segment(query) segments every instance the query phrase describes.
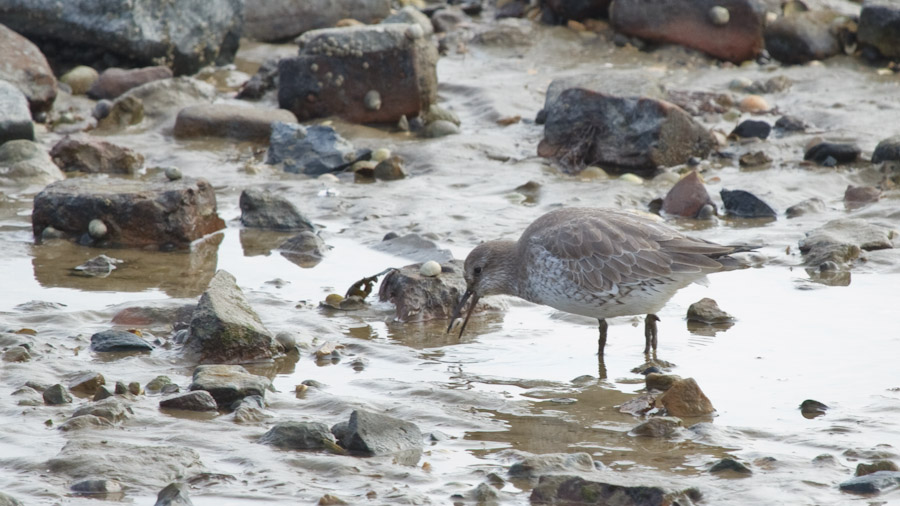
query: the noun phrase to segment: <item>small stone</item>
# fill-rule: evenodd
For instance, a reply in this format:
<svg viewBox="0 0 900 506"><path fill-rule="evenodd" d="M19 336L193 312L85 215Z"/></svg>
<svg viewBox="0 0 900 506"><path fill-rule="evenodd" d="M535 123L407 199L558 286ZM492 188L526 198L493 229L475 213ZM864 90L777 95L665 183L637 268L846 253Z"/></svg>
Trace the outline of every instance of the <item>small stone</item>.
<svg viewBox="0 0 900 506"><path fill-rule="evenodd" d="M644 181L641 177L635 174L631 173L626 173L619 176L618 179L625 182L636 185L643 185Z"/></svg>
<svg viewBox="0 0 900 506"><path fill-rule="evenodd" d="M775 128L787 132L801 132L806 130L807 124L802 120L793 116L788 115L784 115L777 120L775 124Z"/></svg>
<svg viewBox="0 0 900 506"><path fill-rule="evenodd" d="M102 99L97 102L94 107L92 111L92 115L96 120L101 120L107 117L111 112L113 108L113 101L106 99Z"/></svg>
<svg viewBox="0 0 900 506"><path fill-rule="evenodd" d="M881 471L891 471L895 472L900 471L900 469L894 462L886 460L879 460L869 464L863 463L858 463L855 474L857 477L866 475Z"/></svg>
<svg viewBox="0 0 900 506"><path fill-rule="evenodd" d="M164 174L168 180L173 181L177 180L182 179L183 175L181 170L176 167L168 167L164 169Z"/></svg>
<svg viewBox="0 0 900 506"><path fill-rule="evenodd" d="M73 399L64 386L60 384L56 384L44 390L43 395L44 402L49 405L57 405L71 403Z"/></svg>
<svg viewBox="0 0 900 506"><path fill-rule="evenodd" d="M758 95L749 95L741 100L739 104L739 109L744 112L751 113L763 113L769 111L771 107L765 99Z"/></svg>
<svg viewBox="0 0 900 506"><path fill-rule="evenodd" d="M430 123L425 127L424 136L430 138L436 138L460 133L457 125L450 121L444 120L437 120Z"/></svg>
<svg viewBox="0 0 900 506"><path fill-rule="evenodd" d="M882 192L880 189L870 186L856 186L848 185L844 195L844 204L847 209L856 209L864 206L868 204L876 202L880 199Z"/></svg>
<svg viewBox="0 0 900 506"><path fill-rule="evenodd" d="M381 97L380 93L376 90L370 90L365 94L364 99L364 105L366 109L374 111L376 110L380 110L382 103Z"/></svg>
<svg viewBox="0 0 900 506"><path fill-rule="evenodd" d="M69 382L69 390L72 392L91 396L95 394L99 387L105 384L105 379L102 374L95 372L85 372L77 376Z"/></svg>
<svg viewBox="0 0 900 506"><path fill-rule="evenodd" d="M120 483L114 480L98 479L88 479L73 484L69 489L77 494L90 495L116 494L122 492L122 487Z"/></svg>
<svg viewBox="0 0 900 506"><path fill-rule="evenodd" d="M334 506L347 505L347 502L334 495L330 494L325 494L320 498L318 502L318 506Z"/></svg>
<svg viewBox="0 0 900 506"><path fill-rule="evenodd" d="M687 318L690 321L710 324L727 323L733 322L734 318L729 314L721 310L717 305L716 301L710 298L704 298L688 307Z"/></svg>
<svg viewBox="0 0 900 506"><path fill-rule="evenodd" d="M631 434L638 436L661 438L670 437L677 433L678 429L682 426L682 420L675 417L653 417L640 424L631 430Z"/></svg>
<svg viewBox="0 0 900 506"><path fill-rule="evenodd" d="M140 395L142 391L142 389L139 382L130 382L128 385L128 392L132 394L133 395Z"/></svg>
<svg viewBox="0 0 900 506"><path fill-rule="evenodd" d="M175 482L162 489L157 496L157 500L154 506L192 506L193 504L188 493L188 484Z"/></svg>
<svg viewBox="0 0 900 506"><path fill-rule="evenodd" d="M753 472L745 465L731 458L723 458L711 466L709 470L710 473L716 473L730 471L735 473L749 475Z"/></svg>
<svg viewBox="0 0 900 506"><path fill-rule="evenodd" d="M770 206L751 193L743 190L735 190L731 191L724 189L720 191L720 195L723 201L725 210L728 215L744 218L774 218L778 215Z"/></svg>
<svg viewBox="0 0 900 506"><path fill-rule="evenodd" d="M25 362L31 360L32 357L28 351L28 349L22 346L13 346L4 352L2 357L4 362Z"/></svg>
<svg viewBox="0 0 900 506"><path fill-rule="evenodd" d="M833 160L832 165L856 162L861 153L861 149L852 144L835 143L827 142L819 142L808 149L804 155L804 160L810 160L822 165L828 166L827 162L830 157Z"/></svg>
<svg viewBox="0 0 900 506"><path fill-rule="evenodd" d="M766 152L760 151L750 153L746 153L740 156L739 162L742 167L756 167L770 163L774 160L765 153Z"/></svg>
<svg viewBox="0 0 900 506"><path fill-rule="evenodd" d="M900 472L890 471L879 471L874 473L853 478L844 482L839 485L840 490L844 492L859 494L875 494L890 488L894 488L900 485Z"/></svg>
<svg viewBox="0 0 900 506"><path fill-rule="evenodd" d="M681 376L670 374L664 374L657 372L650 372L645 375L645 384L648 391L653 390L666 391L676 382L682 380Z"/></svg>
<svg viewBox="0 0 900 506"><path fill-rule="evenodd" d="M156 377L145 385L144 389L148 392L158 392L162 390L165 386L171 384L172 380L167 376L161 375Z"/></svg>
<svg viewBox="0 0 900 506"><path fill-rule="evenodd" d="M693 378L687 378L682 380L674 382L670 388L661 396L656 401L657 406L665 408L666 412L669 416L685 417L700 416L711 414L715 411L714 407Z"/></svg>
<svg viewBox="0 0 900 506"><path fill-rule="evenodd" d="M124 394L128 392L128 388L126 384L124 382L120 381L116 381L115 386L115 391L114 389L115 394L120 395Z"/></svg>
<svg viewBox="0 0 900 506"><path fill-rule="evenodd" d="M324 305L336 309L340 309L340 305L344 298L342 295L332 293L332 294L327 295L324 301Z"/></svg>
<svg viewBox="0 0 900 506"><path fill-rule="evenodd" d="M84 276L95 277L107 277L112 271L116 269L118 264L124 261L104 255L99 255L78 266L74 267L75 274Z"/></svg>
<svg viewBox="0 0 900 506"><path fill-rule="evenodd" d="M113 397L113 392L109 390L109 388L105 386L100 386L96 391L93 397L92 401L99 401L108 398Z"/></svg>
<svg viewBox="0 0 900 506"><path fill-rule="evenodd" d="M335 441L333 434L327 425L317 422L284 422L276 425L260 438L260 443L284 449L297 450L314 450L330 448Z"/></svg>
<svg viewBox="0 0 900 506"><path fill-rule="evenodd" d="M83 65L79 65L60 77L60 82L70 85L73 95L84 95L98 79L99 75L95 69Z"/></svg>
<svg viewBox="0 0 900 506"><path fill-rule="evenodd" d="M769 135L771 131L771 127L766 121L746 120L742 122L731 132L730 137L747 138L753 138L766 139Z"/></svg>
<svg viewBox="0 0 900 506"><path fill-rule="evenodd" d="M89 222L88 227L88 232L91 237L95 239L101 239L106 236L108 232L108 228L102 220L94 219Z"/></svg>
<svg viewBox="0 0 900 506"><path fill-rule="evenodd" d="M815 400L807 399L802 402L800 406L801 413L805 418L810 419L824 415L828 408L825 404Z"/></svg>
<svg viewBox="0 0 900 506"><path fill-rule="evenodd" d="M420 275L427 277L433 277L438 276L441 272L441 265L437 262L432 260L422 264L420 268Z"/></svg>
<svg viewBox="0 0 900 506"><path fill-rule="evenodd" d="M424 37L424 30L421 25L417 24L412 24L407 28L406 33L407 37L412 40L420 39Z"/></svg>
<svg viewBox="0 0 900 506"><path fill-rule="evenodd" d="M724 25L728 23L730 19L730 14L727 8L720 6L714 6L709 9L709 17L710 21L715 25L720 26Z"/></svg>
<svg viewBox="0 0 900 506"><path fill-rule="evenodd" d="M378 163L383 161L391 157L391 151L386 148L378 148L372 152L371 158L374 162Z"/></svg>
<svg viewBox="0 0 900 506"><path fill-rule="evenodd" d="M196 390L165 399L161 400L159 404L160 408L202 412L214 412L218 410L217 402L209 392L204 390Z"/></svg>
<svg viewBox="0 0 900 506"><path fill-rule="evenodd" d="M398 180L406 177L401 158L396 155L394 155L377 164L374 169L373 173L376 179L385 180Z"/></svg>

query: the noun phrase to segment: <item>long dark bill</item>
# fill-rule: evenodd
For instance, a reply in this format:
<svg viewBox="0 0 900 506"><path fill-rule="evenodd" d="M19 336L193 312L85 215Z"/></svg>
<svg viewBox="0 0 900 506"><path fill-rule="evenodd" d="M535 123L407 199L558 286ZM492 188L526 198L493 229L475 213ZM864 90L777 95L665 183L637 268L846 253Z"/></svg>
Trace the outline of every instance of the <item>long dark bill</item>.
<svg viewBox="0 0 900 506"><path fill-rule="evenodd" d="M452 329L455 322L460 318L461 314L465 307L467 302L471 298L471 302L468 309L466 311L466 315L460 330L459 337L461 338L466 327L468 321L479 299L479 295L475 294L472 290L467 289L451 314L450 322L447 330L448 334Z"/></svg>

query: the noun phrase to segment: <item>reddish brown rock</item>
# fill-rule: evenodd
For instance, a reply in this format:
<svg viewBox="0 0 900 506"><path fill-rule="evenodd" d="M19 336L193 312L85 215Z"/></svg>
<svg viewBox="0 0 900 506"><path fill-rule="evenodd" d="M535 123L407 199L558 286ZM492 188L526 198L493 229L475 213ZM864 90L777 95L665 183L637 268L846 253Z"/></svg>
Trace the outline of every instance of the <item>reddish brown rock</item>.
<svg viewBox="0 0 900 506"><path fill-rule="evenodd" d="M268 143L274 122L296 123L296 117L289 111L282 109L265 109L253 107L224 104L200 104L187 107L180 111L176 119L174 130L175 136L181 138L210 136L264 142Z"/></svg>
<svg viewBox="0 0 900 506"><path fill-rule="evenodd" d="M386 24L373 26L363 26L316 30L306 33L300 37L301 50L298 57L282 59L279 65L279 82L278 99L280 107L292 111L300 121L332 115L337 115L349 121L361 123L396 123L404 115L410 118L425 112L437 98L437 77L436 72L437 50L431 42L425 39L423 29L419 25Z"/></svg>
<svg viewBox="0 0 900 506"><path fill-rule="evenodd" d="M544 0L543 4L561 18L567 20L573 20L580 21L589 18L607 18L608 10L612 0Z"/></svg>
<svg viewBox="0 0 900 506"><path fill-rule="evenodd" d="M103 72L87 92L88 96L95 99L114 99L131 89L149 82L173 77L173 73L170 68L163 66L148 67L132 69L110 68Z"/></svg>
<svg viewBox="0 0 900 506"><path fill-rule="evenodd" d="M33 112L45 112L50 110L57 95L57 81L43 53L31 42L17 33L3 25L0 26L0 80L8 81L20 89L29 101L30 107Z"/></svg>
<svg viewBox="0 0 900 506"><path fill-rule="evenodd" d="M755 58L764 47L763 34L764 12L753 0L674 0L662 2L652 2L645 0L616 0L610 8L609 18L614 28L625 34L651 40L678 44L693 48L715 57L737 63ZM716 7L728 9L727 21L716 23L710 10Z"/></svg>
<svg viewBox="0 0 900 506"><path fill-rule="evenodd" d="M54 162L65 172L76 171L91 173L134 174L142 168L144 161L143 155L132 150L97 138L88 136L74 137L66 136L51 149L50 154Z"/></svg>
<svg viewBox="0 0 900 506"><path fill-rule="evenodd" d="M147 182L95 176L69 179L51 184L35 196L32 220L34 236L39 238L46 227L51 226L63 233L89 244L129 247L186 248L195 240L225 227L224 221L217 215L216 197L212 186L204 179L185 178L174 181ZM100 220L105 227L105 234L88 234L90 222Z"/></svg>
<svg viewBox="0 0 900 506"><path fill-rule="evenodd" d="M244 12L245 23L242 36L263 41L283 41L297 36L310 30L332 27L341 19L351 18L366 24L374 23L389 16L391 11L391 0L306 0L302 1L290 0L258 0L245 3Z"/></svg>
<svg viewBox="0 0 900 506"><path fill-rule="evenodd" d="M696 382L693 378L687 378L682 380L674 382L668 390L661 396L656 401L657 406L664 408L669 416L684 417L689 417L707 415L713 413L715 410L710 401L702 391Z"/></svg>
<svg viewBox="0 0 900 506"><path fill-rule="evenodd" d="M669 215L678 216L689 218L697 218L704 206L709 205L715 207L697 172L694 170L676 183L664 197L663 202L662 211Z"/></svg>
<svg viewBox="0 0 900 506"><path fill-rule="evenodd" d="M853 209L863 207L868 204L876 202L880 199L882 192L879 188L868 186L856 186L848 185L844 195L844 203L846 208Z"/></svg>

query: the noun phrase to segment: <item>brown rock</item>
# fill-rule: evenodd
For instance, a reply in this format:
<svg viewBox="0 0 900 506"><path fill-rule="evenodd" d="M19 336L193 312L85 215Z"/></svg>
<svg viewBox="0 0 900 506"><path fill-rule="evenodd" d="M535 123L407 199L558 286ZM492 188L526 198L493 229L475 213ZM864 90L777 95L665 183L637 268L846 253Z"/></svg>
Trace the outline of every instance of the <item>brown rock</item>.
<svg viewBox="0 0 900 506"><path fill-rule="evenodd" d="M694 218L698 217L705 206L712 206L714 211L715 206L696 171L692 171L677 182L669 191L663 199L662 211L669 215L678 216L689 218Z"/></svg>
<svg viewBox="0 0 900 506"><path fill-rule="evenodd" d="M640 436L660 438L670 437L675 434L682 425L682 420L675 417L651 417L646 421L633 428L631 432L633 435Z"/></svg>
<svg viewBox="0 0 900 506"><path fill-rule="evenodd" d="M701 390L693 378L687 378L676 382L661 396L656 401L657 406L664 408L669 416L686 417L691 417L712 414L715 410L710 401Z"/></svg>
<svg viewBox="0 0 900 506"><path fill-rule="evenodd" d="M57 81L43 53L32 43L27 39L3 25L0 25L0 47L2 51L0 58L0 80L8 81L20 89L27 98L32 112L45 112L50 110L57 95Z"/></svg>
<svg viewBox="0 0 900 506"><path fill-rule="evenodd" d="M402 158L396 155L389 158L378 163L374 169L374 177L381 180L396 180L405 178L406 175L404 171Z"/></svg>
<svg viewBox="0 0 900 506"><path fill-rule="evenodd" d="M708 298L704 298L690 305L687 312L687 319L690 321L712 324L721 323L730 323L734 321L734 317L719 308L715 300Z"/></svg>
<svg viewBox="0 0 900 506"><path fill-rule="evenodd" d="M616 0L610 9L609 18L614 28L625 34L651 40L679 44L699 50L715 57L737 63L755 58L764 47L763 34L764 13L752 0L672 0L664 2L648 2L644 0ZM710 12L713 7L724 7L729 13L726 23L714 22Z"/></svg>
<svg viewBox="0 0 900 506"><path fill-rule="evenodd" d="M143 155L125 147L119 146L95 137L86 136L74 137L66 136L51 149L50 154L54 162L64 171L78 171L89 173L134 174L142 168L144 161Z"/></svg>
<svg viewBox="0 0 900 506"><path fill-rule="evenodd" d="M558 16L563 19L580 21L590 18L607 18L608 10L612 0L544 0L543 4L554 12Z"/></svg>
<svg viewBox="0 0 900 506"><path fill-rule="evenodd" d="M87 372L78 375L69 382L69 390L74 393L92 397L102 385L105 385L105 379L102 374L95 372Z"/></svg>
<svg viewBox="0 0 900 506"><path fill-rule="evenodd" d="M50 185L35 196L32 220L35 237L40 237L44 228L51 226L62 233L87 240L88 224L93 220L102 220L109 233L95 243L127 247L187 248L195 240L225 227L224 221L216 214L216 198L212 186L204 179L186 178L174 181L147 182L119 179L110 179L96 176L63 180Z"/></svg>
<svg viewBox="0 0 900 506"><path fill-rule="evenodd" d="M95 99L114 99L131 89L149 82L173 77L173 71L164 65L132 69L110 68L101 73L98 79L87 92L88 96Z"/></svg>
<svg viewBox="0 0 900 506"><path fill-rule="evenodd" d="M305 0L301 2L294 0L266 0L246 3L244 9L244 23L243 36L260 41L283 41L311 30L332 27L341 19L352 18L367 25L390 16L391 0Z"/></svg>
<svg viewBox="0 0 900 506"><path fill-rule="evenodd" d="M682 380L681 376L669 374L654 373L650 373L645 376L645 384L647 390L652 390L667 391L674 383Z"/></svg>
<svg viewBox="0 0 900 506"><path fill-rule="evenodd" d="M200 104L184 108L178 113L175 124L174 131L175 136L181 138L207 136L264 142L268 143L274 122L296 123L297 119L292 112L282 109L265 109L254 107L224 104Z"/></svg>
<svg viewBox="0 0 900 506"><path fill-rule="evenodd" d="M848 185L844 195L844 203L846 208L851 209L859 208L871 203L877 202L880 198L882 191L876 187L866 186L856 186Z"/></svg>
<svg viewBox="0 0 900 506"><path fill-rule="evenodd" d="M279 65L279 84L278 99L280 107L292 111L300 121L331 115L337 115L347 120L361 123L396 123L402 116L415 117L427 110L437 97L437 77L436 72L437 50L431 42L425 39L422 28L418 25L387 24L381 25L315 30L300 36L301 51L298 57L282 59Z"/></svg>

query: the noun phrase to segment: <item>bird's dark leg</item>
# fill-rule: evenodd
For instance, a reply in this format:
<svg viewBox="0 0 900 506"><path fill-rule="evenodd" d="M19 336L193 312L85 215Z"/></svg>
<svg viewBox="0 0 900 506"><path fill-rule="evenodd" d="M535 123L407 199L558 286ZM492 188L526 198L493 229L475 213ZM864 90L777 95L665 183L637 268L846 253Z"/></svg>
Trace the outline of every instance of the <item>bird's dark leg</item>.
<svg viewBox="0 0 900 506"><path fill-rule="evenodd" d="M598 319L599 325L598 351L598 355L602 357L604 354L605 345L606 345L608 325L605 319Z"/></svg>
<svg viewBox="0 0 900 506"><path fill-rule="evenodd" d="M649 354L651 348L655 352L657 348L658 336L658 331L656 322L661 320L654 314L647 314L645 320L645 345L644 354Z"/></svg>

